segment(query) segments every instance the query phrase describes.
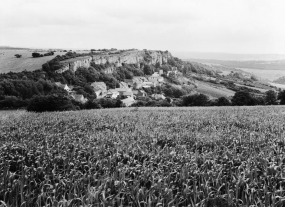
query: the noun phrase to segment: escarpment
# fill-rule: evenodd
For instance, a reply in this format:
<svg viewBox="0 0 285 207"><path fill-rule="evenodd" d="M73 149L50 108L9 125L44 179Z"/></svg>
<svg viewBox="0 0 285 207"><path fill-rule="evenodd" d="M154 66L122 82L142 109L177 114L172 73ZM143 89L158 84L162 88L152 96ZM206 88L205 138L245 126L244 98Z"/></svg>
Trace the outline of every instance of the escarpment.
<svg viewBox="0 0 285 207"><path fill-rule="evenodd" d="M105 73L112 73L116 67L120 67L124 64L135 64L139 68L141 63L148 64L153 64L161 63L159 64L167 63L168 59L173 57L168 51L163 52L161 51L135 50L132 51L117 52L119 54L104 54L92 55L74 58L66 60L60 62L61 68L55 71L58 73L62 73L68 70L75 72L78 68L83 67L90 67L92 62L99 65L102 64L110 64L111 66L106 69Z"/></svg>

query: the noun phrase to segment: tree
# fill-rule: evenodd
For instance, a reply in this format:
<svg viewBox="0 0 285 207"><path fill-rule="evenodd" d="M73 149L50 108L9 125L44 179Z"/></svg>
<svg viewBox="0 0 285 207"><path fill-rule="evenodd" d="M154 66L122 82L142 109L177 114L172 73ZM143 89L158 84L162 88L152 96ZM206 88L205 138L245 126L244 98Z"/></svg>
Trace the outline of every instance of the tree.
<svg viewBox="0 0 285 207"><path fill-rule="evenodd" d="M217 99L216 104L218 106L230 106L231 105L230 101L226 98L225 97L221 97Z"/></svg>
<svg viewBox="0 0 285 207"><path fill-rule="evenodd" d="M182 105L185 106L205 106L209 105L209 100L208 96L207 96L203 94L196 94L192 95L184 96L182 99Z"/></svg>
<svg viewBox="0 0 285 207"><path fill-rule="evenodd" d="M144 74L147 75L151 75L153 72L149 65L145 65L144 68Z"/></svg>
<svg viewBox="0 0 285 207"><path fill-rule="evenodd" d="M74 110L75 108L71 101L68 97L61 95L57 95L52 94L54 95L42 96L35 96L30 102L27 108L28 111L38 112L53 111L57 111Z"/></svg>
<svg viewBox="0 0 285 207"><path fill-rule="evenodd" d="M32 53L32 57L35 58L39 57L43 57L43 55L39 53Z"/></svg>
<svg viewBox="0 0 285 207"><path fill-rule="evenodd" d="M209 102L209 100L208 96L207 96L203 94L199 94L194 101L194 106L207 106Z"/></svg>
<svg viewBox="0 0 285 207"><path fill-rule="evenodd" d="M283 105L285 104L285 90L281 91L280 91L278 95L278 100L280 100L280 104Z"/></svg>
<svg viewBox="0 0 285 207"><path fill-rule="evenodd" d="M249 92L245 91L239 91L237 92L236 92L232 99L232 104L238 106L251 105L252 98Z"/></svg>
<svg viewBox="0 0 285 207"><path fill-rule="evenodd" d="M271 90L270 90L266 92L265 101L266 105L276 105L277 103L277 97L275 91Z"/></svg>

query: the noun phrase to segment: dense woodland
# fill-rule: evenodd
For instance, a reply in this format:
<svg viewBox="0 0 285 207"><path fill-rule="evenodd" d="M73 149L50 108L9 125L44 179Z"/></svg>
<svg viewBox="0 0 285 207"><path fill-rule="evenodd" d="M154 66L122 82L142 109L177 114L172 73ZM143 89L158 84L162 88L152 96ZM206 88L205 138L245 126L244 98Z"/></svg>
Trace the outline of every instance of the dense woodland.
<svg viewBox="0 0 285 207"><path fill-rule="evenodd" d="M119 87L119 83L125 79L131 79L135 76L139 76L150 75L154 72L161 70L166 74L174 65L185 77L200 73L212 76L214 72L204 68L198 64L187 62L186 63L177 58L170 59L168 63L151 65L142 62L139 69L134 65L124 65L116 68L112 74L107 74L103 71L113 66L111 64L99 65L92 63L89 68L80 68L74 73L67 71L61 74L53 72L60 68L60 61L76 57L82 56L87 54L78 54L74 52L69 52L65 55L56 57L42 66L42 70L30 71L25 71L17 73L12 73L0 74L0 109L26 108L29 110L39 111L36 107L32 108L31 103L38 106L50 102L55 103L57 100L60 104L67 100L69 102L65 104L61 104L67 107L56 107L56 103L54 108L48 108L42 107L44 111L79 109L104 108L121 107L122 103L118 100L105 99L96 99L96 95L90 85L93 82L101 81L106 83L108 89ZM210 100L205 94L192 94L192 89L185 86L179 88L169 84L165 84L162 86L152 87L145 90L149 96L155 93L163 93L168 98L164 100L155 100L149 97L143 98L133 105L138 107L149 106L203 106L254 105L272 105L285 103L285 95L283 91L277 94L273 91L269 91L265 94L259 96L253 95L258 92L244 87L237 87L229 82L225 82L226 87L237 92L231 100L224 97L214 100ZM56 86L55 81L74 86L73 90L77 93L85 96L89 101L85 104L76 103L68 96L66 91ZM179 81L173 76L164 76L169 82L179 85ZM40 101L41 99L46 101Z"/></svg>

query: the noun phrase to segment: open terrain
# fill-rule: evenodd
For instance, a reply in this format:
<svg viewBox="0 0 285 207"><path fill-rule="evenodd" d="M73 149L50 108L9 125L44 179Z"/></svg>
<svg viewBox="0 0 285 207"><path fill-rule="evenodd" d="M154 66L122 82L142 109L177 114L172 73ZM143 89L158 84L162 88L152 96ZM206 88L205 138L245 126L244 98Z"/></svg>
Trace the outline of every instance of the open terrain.
<svg viewBox="0 0 285 207"><path fill-rule="evenodd" d="M225 60L203 59L192 59L194 58L190 59L189 60L209 65L214 69L224 72L225 71L242 71L249 74L252 74L264 80L267 80L272 81L284 76L285 76L285 61L284 59L267 61L265 60L261 60L241 61Z"/></svg>
<svg viewBox="0 0 285 207"><path fill-rule="evenodd" d="M38 58L33 58L32 55L32 50L18 50L8 49L10 50L4 49L0 49L0 73L16 72L20 72L25 70L29 71L33 71L39 69L41 69L43 64L52 59L57 55L63 55L67 52L57 52L52 56L46 56ZM18 54L22 55L22 57L21 58L17 58L13 55ZM42 54L47 52L40 52Z"/></svg>
<svg viewBox="0 0 285 207"><path fill-rule="evenodd" d="M284 206L285 186L284 174L285 152L284 144L285 116L285 107L281 106L269 107L183 108L137 108L45 113L36 114L21 111L0 112L0 200L8 206L57 206L251 206Z"/></svg>
<svg viewBox="0 0 285 207"><path fill-rule="evenodd" d="M196 91L199 93L205 94L209 96L211 98L215 98L226 97L228 98L234 96L235 92L226 88L222 86L217 84L213 84L208 82L196 81L197 86Z"/></svg>

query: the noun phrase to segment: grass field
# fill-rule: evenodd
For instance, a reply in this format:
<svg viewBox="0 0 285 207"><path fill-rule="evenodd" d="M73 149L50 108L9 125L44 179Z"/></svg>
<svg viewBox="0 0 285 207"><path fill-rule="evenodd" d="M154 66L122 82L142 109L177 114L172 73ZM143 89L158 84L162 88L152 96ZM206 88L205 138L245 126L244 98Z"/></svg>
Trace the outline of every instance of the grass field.
<svg viewBox="0 0 285 207"><path fill-rule="evenodd" d="M285 151L284 147L285 107L280 106L270 107L178 108L136 108L47 113L36 114L23 111L0 111L0 200L4 206L130 206L202 206L206 207L223 206L285 206Z"/></svg>
<svg viewBox="0 0 285 207"><path fill-rule="evenodd" d="M234 96L235 92L226 88L216 86L213 84L209 84L204 82L198 81L195 82L198 84L197 90L196 88L197 92L207 95L213 98L225 97L229 97Z"/></svg>
<svg viewBox="0 0 285 207"><path fill-rule="evenodd" d="M63 55L67 52L55 52L55 55L51 56L46 56L38 58L32 58L32 52L27 50L0 50L0 73L15 72L20 72L25 70L30 71L41 69L43 64L52 59L57 55ZM20 54L23 56L21 58L17 58L13 55ZM45 52L39 52L42 54Z"/></svg>

